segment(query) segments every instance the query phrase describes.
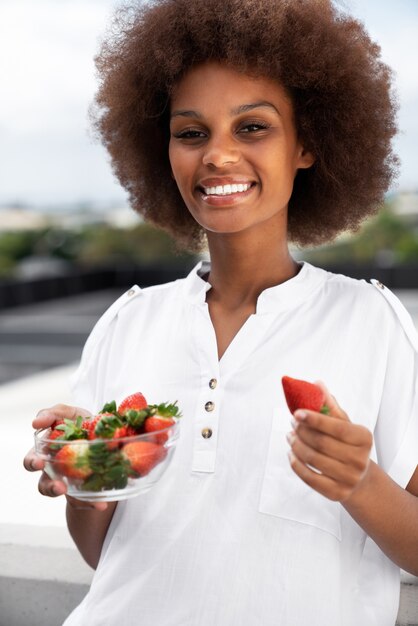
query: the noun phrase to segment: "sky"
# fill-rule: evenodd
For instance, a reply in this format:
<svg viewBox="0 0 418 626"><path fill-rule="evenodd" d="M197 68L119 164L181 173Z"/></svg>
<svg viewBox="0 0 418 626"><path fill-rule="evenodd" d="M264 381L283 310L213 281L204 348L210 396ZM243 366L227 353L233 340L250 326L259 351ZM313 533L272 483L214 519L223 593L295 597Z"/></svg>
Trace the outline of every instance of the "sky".
<svg viewBox="0 0 418 626"><path fill-rule="evenodd" d="M119 0L0 0L0 206L17 203L33 206L62 206L74 203L90 203L107 206L127 204L126 194L112 174L106 152L90 135L87 111L96 90L94 59L101 37ZM396 190L418 190L418 74L416 67L418 56L418 0L339 0L341 4L364 22L370 34L382 47L382 57L394 70L400 104L399 123L401 132L395 146L401 158L402 167Z"/></svg>

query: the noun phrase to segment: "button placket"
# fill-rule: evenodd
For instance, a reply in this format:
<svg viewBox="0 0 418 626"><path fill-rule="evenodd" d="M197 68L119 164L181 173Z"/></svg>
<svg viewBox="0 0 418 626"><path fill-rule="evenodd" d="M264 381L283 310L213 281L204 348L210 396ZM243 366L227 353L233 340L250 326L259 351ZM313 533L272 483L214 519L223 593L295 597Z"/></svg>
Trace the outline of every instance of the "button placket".
<svg viewBox="0 0 418 626"><path fill-rule="evenodd" d="M206 304L204 307L196 309L196 313L194 331L198 340L196 344L200 370L200 391L197 399L194 432L192 471L196 472L211 473L215 472L218 432L219 404L219 367L216 338Z"/></svg>
<svg viewBox="0 0 418 626"><path fill-rule="evenodd" d="M202 379L201 387L198 416L197 415L196 431L193 458L193 471L207 472L210 473L215 471L215 467L217 443L218 429L219 407L219 387L218 378L206 376Z"/></svg>

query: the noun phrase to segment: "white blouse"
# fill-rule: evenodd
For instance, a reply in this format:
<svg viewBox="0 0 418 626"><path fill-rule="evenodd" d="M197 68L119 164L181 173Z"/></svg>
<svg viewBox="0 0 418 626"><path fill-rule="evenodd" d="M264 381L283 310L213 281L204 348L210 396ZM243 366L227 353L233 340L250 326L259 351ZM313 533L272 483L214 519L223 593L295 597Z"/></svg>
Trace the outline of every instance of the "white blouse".
<svg viewBox="0 0 418 626"><path fill-rule="evenodd" d="M73 381L74 404L96 411L106 402L141 390L150 403L177 400L182 412L181 433L172 463L160 482L144 495L118 503L89 593L64 626L342 626L394 626L399 600L399 570L366 535L340 504L330 501L304 484L290 469L285 434L291 430L289 413L280 383L283 375L310 381L323 380L353 422L363 424L375 434L372 458L404 488L418 463L418 338L409 315L396 297L385 287L336 275L304 263L297 276L260 294L255 315L251 315L218 362L216 339L205 299L210 286L203 278L210 266L200 263L185 279L141 290L136 285L117 300L97 323L85 346L80 367ZM212 430L211 438L202 437L203 428Z"/></svg>

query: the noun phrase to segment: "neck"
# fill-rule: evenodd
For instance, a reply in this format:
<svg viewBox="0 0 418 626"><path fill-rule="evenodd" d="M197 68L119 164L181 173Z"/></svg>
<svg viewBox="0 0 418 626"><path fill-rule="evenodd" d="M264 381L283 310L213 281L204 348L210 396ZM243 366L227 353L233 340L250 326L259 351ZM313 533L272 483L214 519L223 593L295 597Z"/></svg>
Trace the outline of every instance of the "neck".
<svg viewBox="0 0 418 626"><path fill-rule="evenodd" d="M222 301L227 307L234 308L241 306L247 306L255 308L258 297L265 289L272 287L288 280L296 275L300 269L298 265L290 255L286 238L278 239L273 230L271 238L262 237L257 241L243 233L222 235L208 233L208 238L211 261L211 269L209 278L212 288L208 293L208 300Z"/></svg>

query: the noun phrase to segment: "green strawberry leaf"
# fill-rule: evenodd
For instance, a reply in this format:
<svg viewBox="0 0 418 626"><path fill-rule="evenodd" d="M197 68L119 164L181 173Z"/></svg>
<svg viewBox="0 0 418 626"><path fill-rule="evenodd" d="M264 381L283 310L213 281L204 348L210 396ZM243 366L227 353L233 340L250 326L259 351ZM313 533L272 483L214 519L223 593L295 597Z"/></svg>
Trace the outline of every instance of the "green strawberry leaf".
<svg viewBox="0 0 418 626"><path fill-rule="evenodd" d="M129 463L119 450L109 450L106 443L98 442L90 446L90 457L89 461L90 467L93 471L93 474L87 478L82 487L83 490L99 491L103 489L109 490L112 489L122 489L126 486L128 481Z"/></svg>
<svg viewBox="0 0 418 626"><path fill-rule="evenodd" d="M126 412L125 419L128 425L129 425L136 429L140 429L143 425L147 417L151 414L149 408L146 408L139 411L132 409Z"/></svg>
<svg viewBox="0 0 418 626"><path fill-rule="evenodd" d="M92 474L84 481L80 488L84 491L95 491L95 492L103 490L103 480L100 474Z"/></svg>
<svg viewBox="0 0 418 626"><path fill-rule="evenodd" d="M112 453L112 451L108 449L106 443L98 442L90 445L89 450L90 467L94 473L98 472L100 473L106 465Z"/></svg>
<svg viewBox="0 0 418 626"><path fill-rule="evenodd" d="M121 420L117 416L111 415L113 416L105 416L100 419L96 424L94 432L96 436L103 438L112 438L114 434L116 429L124 425Z"/></svg>
<svg viewBox="0 0 418 626"><path fill-rule="evenodd" d="M111 401L111 402L105 404L99 413L117 413L117 406L115 401Z"/></svg>
<svg viewBox="0 0 418 626"><path fill-rule="evenodd" d="M107 489L120 489L124 488L127 484L128 480L128 476L127 467L122 463L109 468L108 470L103 476L104 483Z"/></svg>
<svg viewBox="0 0 418 626"><path fill-rule="evenodd" d="M173 403L163 403L156 405L150 405L150 408L155 412L152 414L157 414L163 417L169 418L170 417L174 417L178 418L183 417L177 405L177 400Z"/></svg>
<svg viewBox="0 0 418 626"><path fill-rule="evenodd" d="M87 439L87 431L82 428L82 424L84 420L83 416L79 416L74 420L68 419L64 419L64 423L56 426L56 430L62 431L63 435L62 439L66 440Z"/></svg>

